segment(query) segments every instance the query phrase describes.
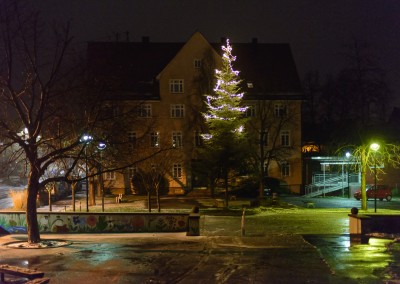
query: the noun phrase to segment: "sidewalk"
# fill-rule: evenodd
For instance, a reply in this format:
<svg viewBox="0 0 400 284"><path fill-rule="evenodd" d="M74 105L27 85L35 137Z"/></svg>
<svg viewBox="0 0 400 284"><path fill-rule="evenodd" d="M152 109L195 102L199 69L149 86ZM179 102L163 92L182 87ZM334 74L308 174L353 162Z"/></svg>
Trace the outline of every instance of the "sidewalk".
<svg viewBox="0 0 400 284"><path fill-rule="evenodd" d="M129 234L107 235L42 235L43 239L58 239L67 240L72 243L65 247L41 249L14 249L3 246L7 243L26 239L26 236L14 235L0 237L2 248L0 252L0 264L7 264L38 269L51 279L50 283L237 283L328 283L336 280L316 249L297 235L273 235L266 237L187 237L181 233L166 234Z"/></svg>

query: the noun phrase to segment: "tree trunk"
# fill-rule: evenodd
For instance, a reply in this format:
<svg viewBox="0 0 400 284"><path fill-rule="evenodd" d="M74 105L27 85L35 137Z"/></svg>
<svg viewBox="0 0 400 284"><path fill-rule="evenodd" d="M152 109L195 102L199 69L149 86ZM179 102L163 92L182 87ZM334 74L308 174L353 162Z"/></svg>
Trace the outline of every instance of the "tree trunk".
<svg viewBox="0 0 400 284"><path fill-rule="evenodd" d="M147 192L148 202L148 211L151 212L151 192L149 191Z"/></svg>
<svg viewBox="0 0 400 284"><path fill-rule="evenodd" d="M367 210L367 205L366 186L366 176L367 164L365 150L363 151L361 158L361 198L362 196L361 209L363 210Z"/></svg>
<svg viewBox="0 0 400 284"><path fill-rule="evenodd" d="M260 135L260 139L259 143L260 149L260 159L259 182L259 200L263 199L264 195L264 165L265 161L264 156L264 142L265 136L264 138L264 133L263 131Z"/></svg>
<svg viewBox="0 0 400 284"><path fill-rule="evenodd" d="M228 206L229 197L228 192L228 175L226 172L225 177L225 182L224 180L225 186L225 204L227 208Z"/></svg>
<svg viewBox="0 0 400 284"><path fill-rule="evenodd" d="M95 182L92 177L90 180L89 178L89 205L92 206L96 205L95 196Z"/></svg>
<svg viewBox="0 0 400 284"><path fill-rule="evenodd" d="M104 212L104 193L105 195L104 188L104 183L103 176L101 173L99 176L99 186L101 194L102 204L102 212Z"/></svg>
<svg viewBox="0 0 400 284"><path fill-rule="evenodd" d="M38 243L41 241L40 236L38 223L37 218L37 212L36 201L39 188L39 174L33 170L31 170L28 180L28 184L27 191L28 192L27 201L26 218L28 233L28 243Z"/></svg>
<svg viewBox="0 0 400 284"><path fill-rule="evenodd" d="M210 189L211 198L214 198L215 196L215 183L214 183L212 178L209 177L208 181L208 185Z"/></svg>
<svg viewBox="0 0 400 284"><path fill-rule="evenodd" d="M52 205L51 194L52 190L50 189L46 190L48 191L48 195L49 209L50 213L52 210Z"/></svg>
<svg viewBox="0 0 400 284"><path fill-rule="evenodd" d="M96 181L97 179L96 184L96 190L95 192L97 197L101 198L102 196L102 191L101 178L101 174L97 176ZM98 170L101 171L101 169Z"/></svg>
<svg viewBox="0 0 400 284"><path fill-rule="evenodd" d="M157 187L156 192L157 204L157 208L158 212L161 212L161 208L160 199L159 190Z"/></svg>
<svg viewBox="0 0 400 284"><path fill-rule="evenodd" d="M75 202L76 204L75 195L77 184L77 182L72 182L71 186L72 192L72 205L73 211L74 213L76 209Z"/></svg>

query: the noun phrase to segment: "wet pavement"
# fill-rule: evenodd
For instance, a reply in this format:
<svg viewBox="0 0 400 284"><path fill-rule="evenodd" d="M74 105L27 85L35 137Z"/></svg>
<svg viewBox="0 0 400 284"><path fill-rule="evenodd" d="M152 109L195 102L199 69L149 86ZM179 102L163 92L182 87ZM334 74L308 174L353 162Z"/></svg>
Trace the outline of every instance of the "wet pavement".
<svg viewBox="0 0 400 284"><path fill-rule="evenodd" d="M6 263L12 265L34 268L45 272L45 277L49 277L52 283L329 283L334 276L315 248L298 235L272 235L268 237L188 237L183 234L129 234L107 235L47 235L43 238L64 239L70 240L71 244L65 247L42 249L14 249L3 246L6 243L25 239L25 236L9 236L1 237L2 248L0 252L0 264Z"/></svg>
<svg viewBox="0 0 400 284"><path fill-rule="evenodd" d="M396 270L399 271L398 267L393 266L396 262L393 253L399 254L398 250L390 252L388 246L394 245L391 240L383 239L371 238L369 244L357 244L351 243L349 235L304 235L306 241L315 246L335 274L346 283L387 283L391 280L398 281Z"/></svg>
<svg viewBox="0 0 400 284"><path fill-rule="evenodd" d="M50 283L225 283L400 283L400 243L379 239L371 239L369 246L351 243L348 231L348 210L319 211L312 209L299 210L294 208L283 210L276 209L254 215L248 214L245 219L245 236L242 236L240 214L232 215L217 214L209 215L206 210L201 214L201 237L188 237L183 233L153 234L42 235L42 239L58 239L67 240L72 244L64 247L40 249L21 249L9 248L4 245L10 242L26 240L26 236L20 235L0 236L0 264L6 264L39 269L52 279ZM190 204L179 198L179 203L186 204L189 209ZM295 214L296 222L292 221Z"/></svg>

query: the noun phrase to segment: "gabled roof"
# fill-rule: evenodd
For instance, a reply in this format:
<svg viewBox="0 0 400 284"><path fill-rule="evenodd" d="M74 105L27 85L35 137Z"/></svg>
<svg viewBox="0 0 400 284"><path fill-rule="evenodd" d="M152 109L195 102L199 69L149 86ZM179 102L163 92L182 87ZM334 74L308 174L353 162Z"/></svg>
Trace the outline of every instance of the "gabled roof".
<svg viewBox="0 0 400 284"><path fill-rule="evenodd" d="M106 89L110 90L131 92L143 95L147 94L149 95L154 93L156 76L172 59L185 43L161 43L139 42L89 42L87 52L89 69L95 78L106 81Z"/></svg>
<svg viewBox="0 0 400 284"><path fill-rule="evenodd" d="M142 42L88 42L88 61L89 67L95 77L101 80L105 79L109 90L128 92L142 98L158 97L158 83L156 77L161 72L183 47L186 43L153 43L146 40ZM240 71L240 78L244 81L243 89L247 94L247 99L261 98L265 99L276 96L295 96L301 94L301 86L289 44L258 43L254 41L250 43L232 43L233 53L237 58L234 68ZM213 48L222 56L221 43L212 43ZM247 83L252 83L254 88L247 88Z"/></svg>
<svg viewBox="0 0 400 284"><path fill-rule="evenodd" d="M265 98L276 95L285 96L290 96L302 92L301 85L298 75L297 70L291 51L289 44L283 44L259 43L254 42L250 43L232 43L232 53L236 58L233 68L240 71L239 76L245 82L243 89L249 98L257 97L261 96ZM247 88L247 83L252 83L252 88Z"/></svg>

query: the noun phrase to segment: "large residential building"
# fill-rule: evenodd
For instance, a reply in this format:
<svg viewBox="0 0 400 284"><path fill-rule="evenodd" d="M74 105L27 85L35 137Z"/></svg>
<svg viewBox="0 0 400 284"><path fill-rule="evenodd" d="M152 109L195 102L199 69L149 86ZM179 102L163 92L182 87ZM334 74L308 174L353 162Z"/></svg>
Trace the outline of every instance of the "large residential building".
<svg viewBox="0 0 400 284"><path fill-rule="evenodd" d="M204 95L213 91L214 83L214 70L221 65L221 46L226 43L209 43L200 32L195 32L186 43L152 43L148 37L143 38L142 42L88 42L88 56L89 66L96 81L102 83L108 106L112 106L111 113L125 112L129 109L135 109L136 117L131 121L120 122L125 126L122 134L126 139L124 159L131 159L136 162L150 153L161 152L152 158L134 164L124 171L110 172L105 175L106 184L113 192L135 190L132 179L141 168L163 167L169 194L182 194L206 183L203 178L195 169L198 158L197 149L203 144L202 135L206 130L202 113L205 109ZM265 175L279 180L289 191L299 193L302 183L301 140L301 87L294 61L288 44L270 44L260 43L254 38L250 43L232 43L233 53L237 58L234 64L235 69L240 71L242 82L242 89L245 93L244 103L249 107L246 114L250 119L248 128L254 135L254 153L265 153L261 161L264 165Z"/></svg>

